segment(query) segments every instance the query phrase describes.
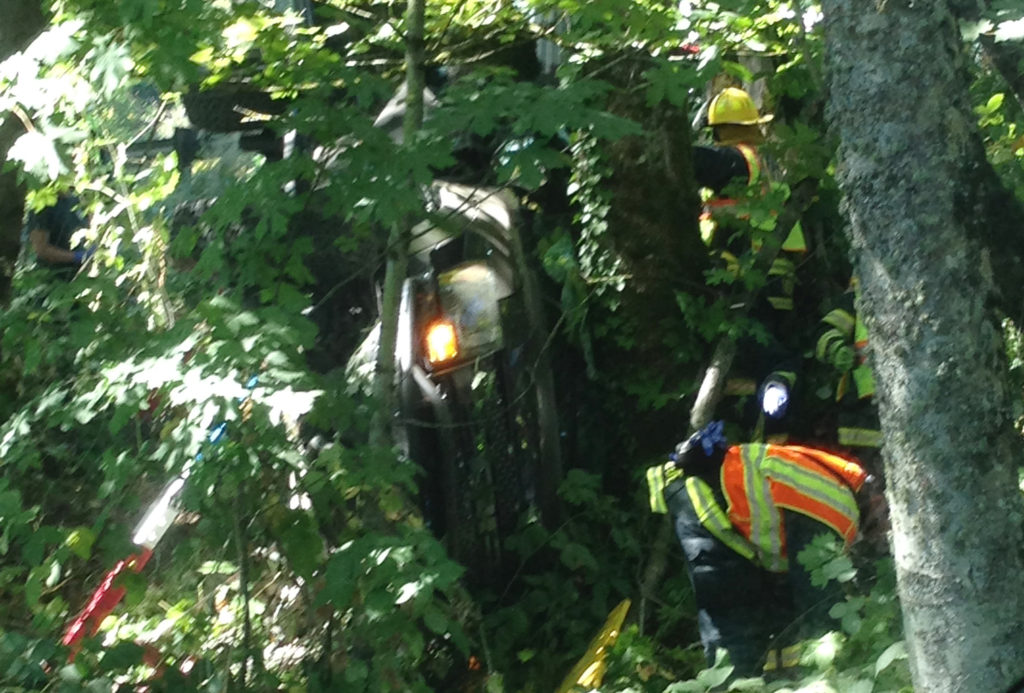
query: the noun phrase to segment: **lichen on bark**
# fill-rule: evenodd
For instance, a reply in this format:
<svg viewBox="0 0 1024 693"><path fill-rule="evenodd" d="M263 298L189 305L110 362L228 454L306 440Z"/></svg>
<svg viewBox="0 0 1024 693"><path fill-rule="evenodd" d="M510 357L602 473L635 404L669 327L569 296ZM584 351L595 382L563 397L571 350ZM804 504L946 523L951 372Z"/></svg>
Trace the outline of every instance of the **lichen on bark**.
<svg viewBox="0 0 1024 693"><path fill-rule="evenodd" d="M870 332L882 426L897 573L915 688L928 691L1005 690L1016 676L1024 635L1017 626L1024 616L1022 505L1016 482L1022 444L1011 423L1006 360L993 306L1015 300L1006 277L1015 270L1007 249L991 247L1006 222L1006 208L992 205L1002 194L986 160L970 108L960 38L949 2L924 3L864 0L827 0L824 4L830 90L830 122L840 140L838 178L844 197L854 264L863 288L860 306Z"/></svg>

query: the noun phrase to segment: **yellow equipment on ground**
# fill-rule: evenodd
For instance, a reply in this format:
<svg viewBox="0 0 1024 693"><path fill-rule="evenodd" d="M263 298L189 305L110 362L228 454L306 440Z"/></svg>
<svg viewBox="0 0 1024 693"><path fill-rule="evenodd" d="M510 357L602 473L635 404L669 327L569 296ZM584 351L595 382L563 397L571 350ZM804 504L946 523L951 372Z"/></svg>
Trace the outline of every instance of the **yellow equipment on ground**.
<svg viewBox="0 0 1024 693"><path fill-rule="evenodd" d="M610 613L598 634L592 639L585 653L570 671L556 691L556 693L572 693L578 686L588 691L600 685L607 667L606 658L608 652L617 640L626 616L631 605L631 599L624 599Z"/></svg>

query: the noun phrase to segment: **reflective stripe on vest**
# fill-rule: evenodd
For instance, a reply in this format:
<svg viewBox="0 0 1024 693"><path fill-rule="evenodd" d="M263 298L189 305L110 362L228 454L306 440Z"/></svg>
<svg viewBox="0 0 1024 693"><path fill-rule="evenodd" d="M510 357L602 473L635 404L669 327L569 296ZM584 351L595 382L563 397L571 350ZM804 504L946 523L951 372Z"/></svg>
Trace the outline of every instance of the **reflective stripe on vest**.
<svg viewBox="0 0 1024 693"><path fill-rule="evenodd" d="M801 660L803 644L798 643L793 645L787 646L779 650L773 649L768 651L767 658L762 671L768 672L795 667L799 665Z"/></svg>
<svg viewBox="0 0 1024 693"><path fill-rule="evenodd" d="M748 144L740 143L733 146L742 154L746 163L748 171L748 184L754 184L760 181L761 176L762 166L755 148Z"/></svg>
<svg viewBox="0 0 1024 693"><path fill-rule="evenodd" d="M869 341L867 329L858 315L855 322L854 335L854 345L858 359L858 365L853 371L853 377L857 392L858 398L863 399L874 396L875 390L875 385L872 371L867 362Z"/></svg>
<svg viewBox="0 0 1024 693"><path fill-rule="evenodd" d="M848 337L853 335L856 320L854 316L846 310L840 309L833 309L821 320L840 331L843 335Z"/></svg>
<svg viewBox="0 0 1024 693"><path fill-rule="evenodd" d="M854 334L854 341L855 345L858 350L863 350L867 348L869 340L868 332L866 327L858 315L855 321Z"/></svg>
<svg viewBox="0 0 1024 693"><path fill-rule="evenodd" d="M874 396L875 386L872 372L867 363L868 333L861 319L842 309L833 309L821 320L833 327L819 337L815 350L815 358L833 366L842 373L836 389L836 401L840 401L848 389L850 378L846 371L850 371L858 399L864 399ZM847 345L851 340L855 356L855 363L846 363L846 357L842 355L842 347Z"/></svg>
<svg viewBox="0 0 1024 693"><path fill-rule="evenodd" d="M732 446L726 452L721 471L721 483L728 505L728 514L733 526L754 546L758 556L758 562L766 569L773 572L784 572L787 567L781 516L774 504L768 479L759 472L766 446L761 443L741 446Z"/></svg>
<svg viewBox="0 0 1024 693"><path fill-rule="evenodd" d="M807 251L806 240L799 219L792 228L781 246L782 251L797 253L803 253Z"/></svg>
<svg viewBox="0 0 1024 693"><path fill-rule="evenodd" d="M879 430L853 427L846 427L840 426L838 429L838 440L839 444L849 447L863 447L880 448L882 444L882 435Z"/></svg>
<svg viewBox="0 0 1024 693"><path fill-rule="evenodd" d="M867 478L868 473L855 459L851 459L819 449L792 445L786 447L786 449L811 458L830 472L840 478L842 482L856 492L860 490Z"/></svg>
<svg viewBox="0 0 1024 693"><path fill-rule="evenodd" d="M666 514L668 511L664 496L665 488L673 481L681 477L683 473L672 461L663 464L648 468L646 472L649 494L649 504L652 513Z"/></svg>
<svg viewBox="0 0 1024 693"><path fill-rule="evenodd" d="M820 361L829 365L841 372L846 372L853 366L852 351L848 348L844 350L847 346L847 339L841 331L835 328L829 328L819 338L815 350L815 358Z"/></svg>
<svg viewBox="0 0 1024 693"><path fill-rule="evenodd" d="M697 477L688 477L685 482L687 494L701 525L724 544L747 560L754 560L756 556L756 551L749 541L737 532L730 521L727 513L719 504L711 487L703 480Z"/></svg>
<svg viewBox="0 0 1024 693"><path fill-rule="evenodd" d="M771 276L794 277L796 273L796 266L791 260L781 257L776 257L773 261L769 269L768 275Z"/></svg>
<svg viewBox="0 0 1024 693"><path fill-rule="evenodd" d="M786 508L804 514L828 526L850 543L857 533L859 513L851 488L859 488L866 476L862 468L850 460L814 449L766 444L748 444L732 447L727 451L722 469L722 485L729 505L728 514L738 531L754 545L763 567L778 573L788 568L781 508Z"/></svg>
<svg viewBox="0 0 1024 693"><path fill-rule="evenodd" d="M873 396L875 392L875 387L873 375L871 368L868 365L864 364L859 366L852 371L853 378L857 391L857 395L859 399L865 399Z"/></svg>

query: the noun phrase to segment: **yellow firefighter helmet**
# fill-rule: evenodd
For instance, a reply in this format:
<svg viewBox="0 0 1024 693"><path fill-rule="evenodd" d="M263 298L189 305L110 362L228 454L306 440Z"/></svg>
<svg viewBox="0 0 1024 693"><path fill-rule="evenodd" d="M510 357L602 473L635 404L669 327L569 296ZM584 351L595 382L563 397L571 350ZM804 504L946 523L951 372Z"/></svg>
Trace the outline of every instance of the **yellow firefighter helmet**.
<svg viewBox="0 0 1024 693"><path fill-rule="evenodd" d="M767 122L772 119L772 115L760 116L751 96L744 90L733 87L728 87L715 96L709 107L708 114L708 124L712 126L728 124L743 125L752 125Z"/></svg>

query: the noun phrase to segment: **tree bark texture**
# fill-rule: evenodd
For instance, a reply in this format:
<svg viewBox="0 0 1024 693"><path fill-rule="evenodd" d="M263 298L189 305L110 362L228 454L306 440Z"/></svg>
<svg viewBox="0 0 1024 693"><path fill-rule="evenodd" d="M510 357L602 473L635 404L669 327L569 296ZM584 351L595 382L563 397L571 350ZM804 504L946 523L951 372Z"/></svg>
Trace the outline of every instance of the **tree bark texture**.
<svg viewBox="0 0 1024 693"><path fill-rule="evenodd" d="M627 263L641 292L666 293L665 289L677 288L682 277L701 285L703 270L709 266L707 249L700 237L698 222L700 203L692 173L691 132L685 109L663 102L652 108L647 104L642 75L649 65L644 56L623 55L601 76L617 87L607 109L614 114L635 120L644 127L644 135L625 137L610 144L606 153L612 163L613 175L606 181L613 195L609 218L609 229L617 249Z"/></svg>
<svg viewBox="0 0 1024 693"><path fill-rule="evenodd" d="M1004 691L1024 673L1024 541L1017 469L1024 448L1013 426L1005 353L993 306L998 280L977 223L997 219L986 205L994 193L970 106L958 28L948 0L825 0L824 5L830 88L829 115L840 141L838 179L842 189L855 270L862 282L861 310L869 330L882 426L894 556L915 690L924 691Z"/></svg>
<svg viewBox="0 0 1024 693"><path fill-rule="evenodd" d="M5 306L10 298L10 288L14 267L20 248L21 222L24 210L24 191L14 170L0 171L0 306ZM3 18L0 22L0 62L25 48L47 25L39 0L6 0L3 4ZM8 152L13 143L24 131L19 121L10 113L0 112L0 167L6 161Z"/></svg>
<svg viewBox="0 0 1024 693"><path fill-rule="evenodd" d="M704 287L704 270L710 266L708 250L701 239L698 222L701 206L693 173L690 125L685 108L663 102L651 107L647 102L644 74L651 65L649 56L628 49L595 67L595 76L614 85L607 108L610 113L638 122L644 132L597 145L602 164L608 167L599 187L609 196L605 232L589 238L616 259L616 273L629 279L615 293L620 332L636 338L625 348L612 339L595 341L596 360L607 373L622 364L639 364L645 371L681 390L699 378L698 362L681 363L682 344L692 344L694 352L699 345L679 313L676 297L677 290L706 292L711 299L714 295ZM670 406L661 412L665 419L653 425L661 434L666 431L665 420L675 422L686 413L682 401L677 409ZM637 439L654 443L659 437L634 425Z"/></svg>

